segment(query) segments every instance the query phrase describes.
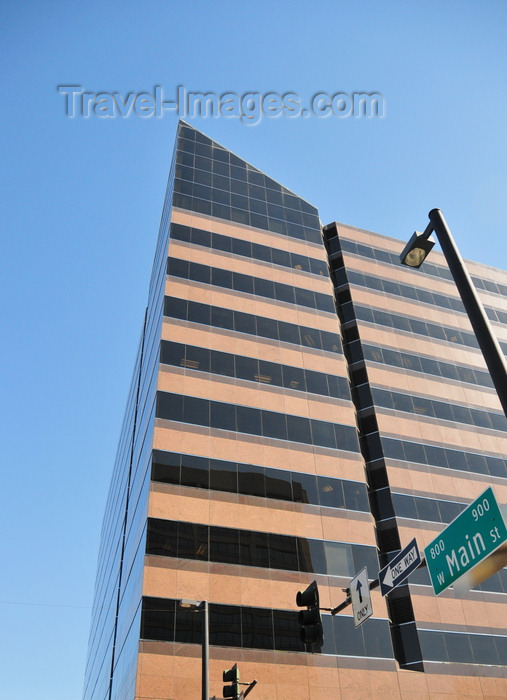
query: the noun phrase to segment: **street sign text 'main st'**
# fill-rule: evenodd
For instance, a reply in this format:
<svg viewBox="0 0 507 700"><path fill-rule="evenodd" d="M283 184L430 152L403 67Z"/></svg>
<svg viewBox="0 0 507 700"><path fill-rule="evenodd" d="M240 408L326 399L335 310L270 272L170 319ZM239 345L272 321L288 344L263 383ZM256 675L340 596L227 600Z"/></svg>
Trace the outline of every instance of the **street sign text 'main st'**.
<svg viewBox="0 0 507 700"><path fill-rule="evenodd" d="M435 594L439 595L454 582L492 553L507 540L507 528L492 490L490 486L439 534L424 550L427 565Z"/></svg>

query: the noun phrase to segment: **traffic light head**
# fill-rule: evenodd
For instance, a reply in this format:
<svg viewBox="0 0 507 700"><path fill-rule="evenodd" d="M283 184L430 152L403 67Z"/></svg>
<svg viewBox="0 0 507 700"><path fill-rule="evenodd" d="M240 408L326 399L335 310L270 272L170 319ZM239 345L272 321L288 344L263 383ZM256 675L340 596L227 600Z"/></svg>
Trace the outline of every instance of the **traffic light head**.
<svg viewBox="0 0 507 700"><path fill-rule="evenodd" d="M308 608L299 612L298 619L300 627L300 639L306 645L312 645L313 649L320 648L323 642L323 629L319 606L319 596L317 583L314 580L305 591L298 592L296 598L296 603L300 608L305 606Z"/></svg>
<svg viewBox="0 0 507 700"><path fill-rule="evenodd" d="M319 607L319 598L318 587L316 581L314 581L303 591L299 591L296 596L296 603L298 607Z"/></svg>
<svg viewBox="0 0 507 700"><path fill-rule="evenodd" d="M223 686L223 698L230 698L234 700L239 700L240 694L239 685L239 681L240 675L236 663L232 668L223 672L223 682L231 684L229 685Z"/></svg>

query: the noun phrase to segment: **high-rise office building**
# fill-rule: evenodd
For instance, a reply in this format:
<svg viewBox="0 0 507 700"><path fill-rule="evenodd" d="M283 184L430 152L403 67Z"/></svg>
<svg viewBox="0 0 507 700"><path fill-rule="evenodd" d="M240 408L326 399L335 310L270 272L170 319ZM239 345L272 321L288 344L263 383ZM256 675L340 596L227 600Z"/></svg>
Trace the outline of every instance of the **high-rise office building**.
<svg viewBox="0 0 507 700"><path fill-rule="evenodd" d="M207 601L209 613L209 697L222 698L222 672L237 663L243 681L258 680L251 697L260 700L323 700L339 698L505 697L507 693L507 570L501 570L470 592L458 594L451 588L436 597L422 568L385 598L372 589L373 616L356 629L349 607L334 616L323 612L324 643L313 653L300 642L295 594L316 579L324 609L342 603L351 578L366 565L370 581L398 550L416 536L421 549L490 484L501 502L507 503L507 423L443 256L435 252L419 272L399 266L400 241L337 223L321 228L316 208L187 124L180 123L160 228L145 318L103 525L83 700L196 700L201 697L202 612L182 607L181 600ZM504 350L507 345L507 273L474 263L470 270Z"/></svg>

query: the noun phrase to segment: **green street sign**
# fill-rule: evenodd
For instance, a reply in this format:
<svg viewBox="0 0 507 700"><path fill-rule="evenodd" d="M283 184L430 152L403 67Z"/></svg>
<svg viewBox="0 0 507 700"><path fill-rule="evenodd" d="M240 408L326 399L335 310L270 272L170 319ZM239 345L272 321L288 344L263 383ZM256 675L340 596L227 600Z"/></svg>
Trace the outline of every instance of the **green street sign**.
<svg viewBox="0 0 507 700"><path fill-rule="evenodd" d="M435 594L439 595L454 582L501 546L507 539L507 528L491 487L489 487L442 531L424 550L427 565Z"/></svg>

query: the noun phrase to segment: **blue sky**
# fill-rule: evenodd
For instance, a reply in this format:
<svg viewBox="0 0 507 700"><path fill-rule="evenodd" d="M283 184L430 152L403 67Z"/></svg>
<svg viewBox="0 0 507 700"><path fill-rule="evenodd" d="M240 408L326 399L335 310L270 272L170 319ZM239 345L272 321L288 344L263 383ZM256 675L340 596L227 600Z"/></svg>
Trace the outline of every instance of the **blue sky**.
<svg viewBox="0 0 507 700"><path fill-rule="evenodd" d="M101 521L141 324L177 121L173 112L158 118L68 118L57 85L80 85L88 93L150 93L159 84L169 100L180 84L189 91L297 94L307 103L315 93L379 92L385 100L384 118L264 118L254 126L226 117L188 119L191 123L320 208L324 224L334 219L404 239L425 227L429 209L442 208L464 257L507 269L507 187L505 117L507 112L505 32L507 5L501 1L397 2L228 2L187 1L47 2L3 3L0 125L2 130L1 158L4 174L1 195L3 356L1 417L2 431L0 582L0 676L3 696L12 700L78 700L81 696Z"/></svg>

